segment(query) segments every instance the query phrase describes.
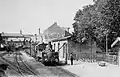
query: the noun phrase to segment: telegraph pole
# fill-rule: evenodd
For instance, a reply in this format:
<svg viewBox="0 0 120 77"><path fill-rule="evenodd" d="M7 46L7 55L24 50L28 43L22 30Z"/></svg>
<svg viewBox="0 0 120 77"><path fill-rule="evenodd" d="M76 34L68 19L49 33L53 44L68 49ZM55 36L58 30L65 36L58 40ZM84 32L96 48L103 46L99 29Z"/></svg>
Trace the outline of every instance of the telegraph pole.
<svg viewBox="0 0 120 77"><path fill-rule="evenodd" d="M106 34L106 58L107 60L107 56L108 46L108 34Z"/></svg>
<svg viewBox="0 0 120 77"><path fill-rule="evenodd" d="M31 37L29 42L30 44L30 54L32 57L31 45L31 39L32 41Z"/></svg>
<svg viewBox="0 0 120 77"><path fill-rule="evenodd" d="M106 54L108 50L108 38L107 40L108 34L106 34Z"/></svg>
<svg viewBox="0 0 120 77"><path fill-rule="evenodd" d="M65 63L67 64L68 54L68 44L66 43L65 47L66 45L66 58L64 59L66 59Z"/></svg>

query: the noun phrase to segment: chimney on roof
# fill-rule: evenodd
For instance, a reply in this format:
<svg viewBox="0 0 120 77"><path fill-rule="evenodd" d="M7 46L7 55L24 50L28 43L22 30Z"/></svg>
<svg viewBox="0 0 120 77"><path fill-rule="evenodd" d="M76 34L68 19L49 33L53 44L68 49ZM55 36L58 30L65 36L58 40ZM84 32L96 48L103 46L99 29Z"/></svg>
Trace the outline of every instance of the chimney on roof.
<svg viewBox="0 0 120 77"><path fill-rule="evenodd" d="M35 39L37 42L37 34L35 34Z"/></svg>
<svg viewBox="0 0 120 77"><path fill-rule="evenodd" d="M4 34L4 32L1 33Z"/></svg>
<svg viewBox="0 0 120 77"><path fill-rule="evenodd" d="M57 25L57 22L54 22L54 25Z"/></svg>
<svg viewBox="0 0 120 77"><path fill-rule="evenodd" d="M22 30L20 30L20 34L22 34Z"/></svg>
<svg viewBox="0 0 120 77"><path fill-rule="evenodd" d="M67 30L69 33L69 29L70 29L68 26Z"/></svg>
<svg viewBox="0 0 120 77"><path fill-rule="evenodd" d="M39 30L39 36L41 34L40 31L40 27Z"/></svg>

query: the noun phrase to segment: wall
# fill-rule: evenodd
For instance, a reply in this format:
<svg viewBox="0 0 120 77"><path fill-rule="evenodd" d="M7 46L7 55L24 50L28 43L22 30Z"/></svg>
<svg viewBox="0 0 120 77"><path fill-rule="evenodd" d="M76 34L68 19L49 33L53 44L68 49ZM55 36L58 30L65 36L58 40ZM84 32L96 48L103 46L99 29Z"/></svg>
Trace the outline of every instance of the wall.
<svg viewBox="0 0 120 77"><path fill-rule="evenodd" d="M54 43L55 45L55 52L58 52L59 52L59 57L60 60L64 60L65 62L66 55L67 54L65 54L67 49L65 44L63 48L63 44L66 43L67 45L67 40L62 40L64 41L60 41L52 42L53 48L54 50ZM58 46L60 49L59 51L58 50ZM59 42L59 45L58 44Z"/></svg>
<svg viewBox="0 0 120 77"><path fill-rule="evenodd" d="M80 52L80 45L81 44L77 43L72 42L74 41L68 40L68 59L70 59L70 53L73 53L74 54L74 58L77 59L78 59Z"/></svg>
<svg viewBox="0 0 120 77"><path fill-rule="evenodd" d="M77 59L87 58L91 59L89 58L95 58L96 54L96 51L99 50L100 52L100 50L97 46L96 48L96 43L94 42L91 47L91 44L85 44L81 45L78 43L76 43L74 42L69 39L68 42L68 59L70 59L69 54L72 53L74 54L74 59L79 60Z"/></svg>
<svg viewBox="0 0 120 77"><path fill-rule="evenodd" d="M91 47L91 44L85 44L81 45L78 43L76 43L72 41L69 39L67 40L60 41L52 42L53 48L54 50L54 43L55 45L55 51L58 51L58 43L60 43L59 48L65 43L67 43L68 47L67 45L64 49L63 46L59 51L59 55L60 59L61 59L65 60L66 56L65 52L66 53L67 52L68 53L67 56L69 60L70 58L70 53L73 53L74 55L74 59L76 59L76 60L84 58L85 59L95 59L96 57L96 51L100 50L99 51L101 50L97 47L96 48L96 43L94 42ZM66 51L63 51L64 50Z"/></svg>

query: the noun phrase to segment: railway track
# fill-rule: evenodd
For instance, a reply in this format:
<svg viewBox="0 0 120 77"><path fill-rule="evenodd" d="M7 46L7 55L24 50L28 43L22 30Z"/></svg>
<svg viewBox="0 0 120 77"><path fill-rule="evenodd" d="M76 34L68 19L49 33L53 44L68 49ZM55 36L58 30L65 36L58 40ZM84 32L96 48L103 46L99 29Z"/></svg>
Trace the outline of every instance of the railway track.
<svg viewBox="0 0 120 77"><path fill-rule="evenodd" d="M16 73L17 76L15 76L18 77L18 76L21 77L26 77L29 75L33 75L37 77L38 73L35 73L37 72L33 70L30 66L31 65L29 65L25 62L22 60L21 56L16 53L15 52L14 61L15 62L12 62L5 58L4 57L0 57L1 58L0 61L3 61L1 62L9 65L8 68L10 70L9 73L10 76L10 72L12 76L14 73L14 77ZM26 75L27 75L27 76L26 76Z"/></svg>
<svg viewBox="0 0 120 77"><path fill-rule="evenodd" d="M17 55L16 53L15 59L17 64L16 65L19 72L23 77L25 77L25 74L22 72L25 70L22 70L18 61Z"/></svg>
<svg viewBox="0 0 120 77"><path fill-rule="evenodd" d="M20 75L22 75L22 77L24 76L24 74L26 74L28 75L31 74L29 71L21 67L18 65L19 63L17 63L18 61L16 60L16 62L12 62L3 57L1 57L2 61L4 61L4 63L8 64L10 67L12 67L12 69L13 69L18 72ZM20 72L23 72L23 73ZM23 73L25 73L23 74ZM16 58L15 58L16 59Z"/></svg>
<svg viewBox="0 0 120 77"><path fill-rule="evenodd" d="M6 58L1 57L0 61L3 63L10 65L8 66L8 70L9 68L10 72L8 72L13 74L14 72L14 77L16 73L17 76L22 76L19 72L15 66L5 59ZM8 75L9 75L9 74L8 73Z"/></svg>
<svg viewBox="0 0 120 77"><path fill-rule="evenodd" d="M30 66L31 65L29 65L25 62L22 60L21 56L16 54L16 61L19 68L20 69L26 69L26 70L30 75L34 75L37 76L39 74L35 72ZM21 62L18 61L19 59L20 61ZM20 53L20 52L19 51L19 53Z"/></svg>

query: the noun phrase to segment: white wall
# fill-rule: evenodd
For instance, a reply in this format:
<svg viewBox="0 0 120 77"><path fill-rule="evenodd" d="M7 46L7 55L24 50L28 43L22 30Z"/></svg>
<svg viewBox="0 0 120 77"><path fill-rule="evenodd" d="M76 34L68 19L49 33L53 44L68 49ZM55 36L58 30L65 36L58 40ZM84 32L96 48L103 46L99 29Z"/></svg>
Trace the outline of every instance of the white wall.
<svg viewBox="0 0 120 77"><path fill-rule="evenodd" d="M59 51L59 58L60 60L65 60L65 57L63 58L63 47L62 46L63 46L64 43L67 43L67 40L64 40L64 41L57 41L57 42L52 42L53 48L54 49L54 44L55 44L55 51L58 51L58 43L60 43L59 48L61 48ZM62 47L62 48L61 47Z"/></svg>

